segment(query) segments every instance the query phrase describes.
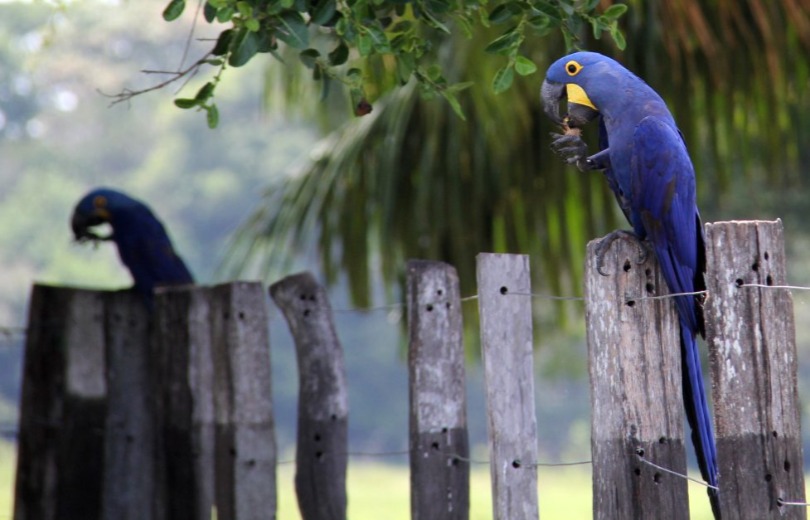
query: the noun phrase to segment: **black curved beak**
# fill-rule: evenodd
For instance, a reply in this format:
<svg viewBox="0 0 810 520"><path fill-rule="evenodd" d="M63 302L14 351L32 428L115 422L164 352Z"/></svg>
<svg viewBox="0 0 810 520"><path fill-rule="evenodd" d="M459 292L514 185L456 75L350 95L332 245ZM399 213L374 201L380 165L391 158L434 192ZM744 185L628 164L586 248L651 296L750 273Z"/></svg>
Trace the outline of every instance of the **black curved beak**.
<svg viewBox="0 0 810 520"><path fill-rule="evenodd" d="M541 88L541 99L545 113L555 124L564 125L564 120L560 115L560 103L566 96L565 85L560 83L551 82L545 79Z"/></svg>
<svg viewBox="0 0 810 520"><path fill-rule="evenodd" d="M76 241L81 242L88 240L106 240L111 237L101 237L89 229L89 228L102 224L107 221L99 215L95 214L88 215L82 214L78 212L74 212L71 219L71 227Z"/></svg>
<svg viewBox="0 0 810 520"><path fill-rule="evenodd" d="M598 116L599 112L588 106L576 103L571 103L569 100L568 109L567 125L573 128L580 128Z"/></svg>

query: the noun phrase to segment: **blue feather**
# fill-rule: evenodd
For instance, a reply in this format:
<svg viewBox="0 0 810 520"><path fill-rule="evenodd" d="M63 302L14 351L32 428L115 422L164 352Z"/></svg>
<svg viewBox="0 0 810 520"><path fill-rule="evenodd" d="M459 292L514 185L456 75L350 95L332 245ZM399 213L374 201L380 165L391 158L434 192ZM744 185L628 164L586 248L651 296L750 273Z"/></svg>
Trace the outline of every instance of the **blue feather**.
<svg viewBox="0 0 810 520"><path fill-rule="evenodd" d="M547 85L578 85L600 116L600 156L590 156L591 162L604 169L609 185L639 239L645 239L651 244L671 293L690 293L704 289L703 275L705 260L703 231L696 203L695 172L683 139L663 99L642 80L614 60L597 53L577 52L559 59L549 67L546 77ZM697 335L703 331L702 314L695 296L676 296L675 302L680 324L684 404L702 476L712 486L718 486L718 476L715 439L700 364ZM715 514L719 516L715 492L709 492ZM553 106L546 112L556 114Z"/></svg>
<svg viewBox="0 0 810 520"><path fill-rule="evenodd" d="M112 227L111 240L116 244L120 258L132 275L135 289L142 294L146 302L151 305L154 288L158 286L192 284L193 277L183 261L173 248L171 241L163 225L145 204L121 192L107 188L100 188L90 192L81 199L75 208L72 221L77 240L93 236L87 228L106 222Z"/></svg>

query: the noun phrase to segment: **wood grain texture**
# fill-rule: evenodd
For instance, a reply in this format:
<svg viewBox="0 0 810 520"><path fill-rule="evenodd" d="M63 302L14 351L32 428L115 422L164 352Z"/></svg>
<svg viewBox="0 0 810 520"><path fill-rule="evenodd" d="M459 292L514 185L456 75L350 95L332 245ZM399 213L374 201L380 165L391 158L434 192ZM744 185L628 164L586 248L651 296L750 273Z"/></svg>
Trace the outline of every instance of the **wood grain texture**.
<svg viewBox="0 0 810 520"><path fill-rule="evenodd" d="M535 414L533 367L533 343L530 275L528 257L524 255L515 255L480 253L477 258L478 299L487 406L493 498L493 516L495 520L525 520L538 518L537 471L537 426Z"/></svg>
<svg viewBox="0 0 810 520"><path fill-rule="evenodd" d="M409 379L411 493L411 516L414 520L437 519L467 519L469 515L469 445L466 416L465 358L459 282L455 269L446 263L418 260L410 260L407 265L407 290L409 347L408 351Z"/></svg>
<svg viewBox="0 0 810 520"><path fill-rule="evenodd" d="M92 520L100 518L107 388L105 374L103 297L101 292L41 285L33 285L30 302L23 369L15 492L14 518L20 520Z"/></svg>
<svg viewBox="0 0 810 520"><path fill-rule="evenodd" d="M787 289L772 289L740 286L747 284L784 285L786 281L783 228L781 222L777 221L723 222L706 225L707 253L707 288L709 295L706 302L707 336L710 348L720 476L720 505L724 519L806 518L806 508L780 505L780 500L803 501L805 496L797 382L797 366L792 296Z"/></svg>
<svg viewBox="0 0 810 520"><path fill-rule="evenodd" d="M219 520L271 520L276 518L277 507L276 482L276 447L273 413L267 302L263 287L257 282L233 282L215 286L210 289L210 312L215 384L214 389L214 404L216 427L216 500Z"/></svg>
<svg viewBox="0 0 810 520"><path fill-rule="evenodd" d="M133 291L105 292L105 340L107 367L107 411L104 463L104 480L102 506L102 518L106 520L158 520L163 518L162 509L155 499L158 495L157 436L155 403L153 389L149 317L141 295Z"/></svg>
<svg viewBox="0 0 810 520"><path fill-rule="evenodd" d="M159 461L164 471L165 505L168 518L175 520L209 520L215 501L215 418L213 393L215 386L210 321L210 290L200 287L166 287L155 290L155 335L154 350L158 420L161 431Z"/></svg>
<svg viewBox="0 0 810 520"><path fill-rule="evenodd" d="M295 486L302 520L346 519L346 475L348 459L348 396L342 347L335 331L332 310L325 290L310 273L301 273L284 278L270 287L270 294L285 316L295 343L299 375L299 392Z"/></svg>
<svg viewBox="0 0 810 520"><path fill-rule="evenodd" d="M689 518L686 481L644 463L641 458L682 474L686 473L683 424L684 420L681 383L680 334L674 304L670 299L635 300L639 297L667 294L668 290L652 254L639 264L640 243L622 238L614 241L604 255L604 275L598 272L596 254L597 240L588 244L585 277L586 322L590 377L591 381L593 485L594 519Z"/></svg>

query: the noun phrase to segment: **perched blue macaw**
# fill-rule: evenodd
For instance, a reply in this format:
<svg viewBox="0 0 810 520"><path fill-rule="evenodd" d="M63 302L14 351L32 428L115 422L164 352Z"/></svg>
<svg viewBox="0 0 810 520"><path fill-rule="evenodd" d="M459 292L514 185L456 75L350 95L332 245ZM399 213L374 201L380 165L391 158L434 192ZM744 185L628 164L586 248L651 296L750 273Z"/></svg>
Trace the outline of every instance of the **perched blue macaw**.
<svg viewBox="0 0 810 520"><path fill-rule="evenodd" d="M704 290L705 252L702 226L696 203L695 172L682 135L662 98L642 80L610 57L591 52L576 52L558 60L549 67L540 93L546 113L566 130L566 134L554 134L552 149L581 170L603 170L622 210L632 226L635 236L650 243L671 293L691 293ZM674 297L680 325L682 357L684 402L701 473L704 479L716 488L718 480L715 440L703 382L696 336L703 333L703 320L700 299L692 295ZM587 146L575 129L599 117L599 150L589 157ZM716 492L710 488L709 493L716 518L718 513ZM559 105L567 97L568 115L560 117Z"/></svg>
<svg viewBox="0 0 810 520"><path fill-rule="evenodd" d="M98 188L85 195L76 206L70 223L76 240L80 242L91 240L111 240L116 244L121 260L130 271L134 281L134 288L143 295L147 305L151 306L155 286L193 284L193 278L183 261L176 253L163 225L146 205L121 192L106 188ZM112 235L103 237L95 234L90 228L107 222L112 227Z"/></svg>

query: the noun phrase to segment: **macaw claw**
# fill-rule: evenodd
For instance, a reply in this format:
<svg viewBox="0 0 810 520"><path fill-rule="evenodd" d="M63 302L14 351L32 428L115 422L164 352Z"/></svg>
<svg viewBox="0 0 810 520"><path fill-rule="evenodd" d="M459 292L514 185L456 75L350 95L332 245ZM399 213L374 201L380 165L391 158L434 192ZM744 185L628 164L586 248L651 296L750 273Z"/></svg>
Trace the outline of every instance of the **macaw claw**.
<svg viewBox="0 0 810 520"><path fill-rule="evenodd" d="M550 133L552 140L550 147L554 152L565 160L567 164L575 165L581 171L588 171L594 169L595 166L591 160L587 158L588 152L588 147L584 140L579 135L572 133L559 134L557 133Z"/></svg>
<svg viewBox="0 0 810 520"><path fill-rule="evenodd" d="M647 260L649 253L646 243L638 238L633 232L625 230L617 230L610 233L601 239L597 245L595 251L597 263L596 262L597 271L603 276L609 276L610 273L604 272L604 259L607 252L615 240L621 239L628 240L637 246L639 251L639 255L636 261L637 266L644 263Z"/></svg>

